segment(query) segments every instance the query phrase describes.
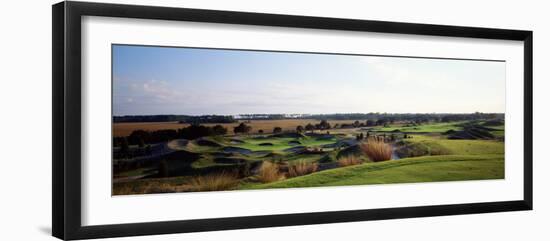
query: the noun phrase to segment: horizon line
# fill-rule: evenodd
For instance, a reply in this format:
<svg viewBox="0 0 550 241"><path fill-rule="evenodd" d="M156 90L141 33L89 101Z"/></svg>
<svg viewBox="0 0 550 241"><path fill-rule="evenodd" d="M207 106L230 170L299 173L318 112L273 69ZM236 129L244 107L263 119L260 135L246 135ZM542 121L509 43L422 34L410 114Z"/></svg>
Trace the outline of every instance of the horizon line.
<svg viewBox="0 0 550 241"><path fill-rule="evenodd" d="M305 116L324 115L345 115L362 114L366 115L367 114L390 115L411 114L449 114L453 115L468 114L505 114L505 112L481 112L476 111L472 112L361 112L339 113L251 113L229 114L134 114L116 115L112 115L112 117L137 116L198 116L235 116L258 115L301 115Z"/></svg>

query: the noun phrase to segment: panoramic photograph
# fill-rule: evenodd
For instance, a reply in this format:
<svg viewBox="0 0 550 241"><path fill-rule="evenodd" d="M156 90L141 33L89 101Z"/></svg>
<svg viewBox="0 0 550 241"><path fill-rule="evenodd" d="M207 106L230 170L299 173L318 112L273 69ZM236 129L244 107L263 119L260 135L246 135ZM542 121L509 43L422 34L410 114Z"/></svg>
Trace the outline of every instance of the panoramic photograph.
<svg viewBox="0 0 550 241"><path fill-rule="evenodd" d="M112 195L125 195L190 192L256 190L260 189L330 187L340 186L505 179L505 61L477 60L293 52L129 45L114 44L112 48Z"/></svg>

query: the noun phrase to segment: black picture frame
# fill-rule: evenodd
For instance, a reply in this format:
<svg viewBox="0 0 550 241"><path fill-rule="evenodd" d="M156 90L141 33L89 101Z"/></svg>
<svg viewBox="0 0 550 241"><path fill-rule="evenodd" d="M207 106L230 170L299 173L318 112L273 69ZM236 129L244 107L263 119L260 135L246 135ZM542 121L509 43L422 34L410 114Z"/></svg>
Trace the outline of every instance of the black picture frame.
<svg viewBox="0 0 550 241"><path fill-rule="evenodd" d="M55 237L66 240L191 232L315 224L390 219L511 211L532 210L533 205L532 178L532 111L533 35L532 31L498 29L406 23L284 15L161 7L81 2L61 2L52 6L53 26L52 62L53 96L53 142L52 171L53 179L52 210L52 232ZM397 208L393 208L273 215L156 222L141 222L136 219L136 223L92 226L82 226L81 221L81 59L81 16L96 16L203 22L319 29L441 36L524 41L524 49L524 192L523 199L497 202L471 203Z"/></svg>

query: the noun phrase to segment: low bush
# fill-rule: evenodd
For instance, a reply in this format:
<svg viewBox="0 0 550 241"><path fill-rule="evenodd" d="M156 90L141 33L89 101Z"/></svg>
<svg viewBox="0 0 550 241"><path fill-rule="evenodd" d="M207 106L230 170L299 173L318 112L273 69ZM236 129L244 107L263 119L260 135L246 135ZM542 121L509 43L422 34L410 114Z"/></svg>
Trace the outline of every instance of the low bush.
<svg viewBox="0 0 550 241"><path fill-rule="evenodd" d="M396 149L396 154L401 158L415 157L431 155L448 155L452 152L440 144L434 142L424 143L416 143L404 142L402 143L397 143L401 146Z"/></svg>
<svg viewBox="0 0 550 241"><path fill-rule="evenodd" d="M196 176L191 178L186 185L183 185L188 187L189 191L213 191L230 190L237 186L239 180L237 174L225 172L220 172L222 173L217 173L209 174L202 176Z"/></svg>
<svg viewBox="0 0 550 241"><path fill-rule="evenodd" d="M361 149L369 158L371 160L375 162L390 160L392 155L392 147L391 145L378 140L371 140L367 143L365 143L361 144Z"/></svg>
<svg viewBox="0 0 550 241"><path fill-rule="evenodd" d="M349 156L345 156L339 159L338 160L339 165L342 167L348 166L361 164L362 162L363 161L353 155L347 155Z"/></svg>
<svg viewBox="0 0 550 241"><path fill-rule="evenodd" d="M267 183L277 181L284 179L285 175L280 172L278 165L267 161L264 161L260 167L258 171L257 178L257 180L263 183Z"/></svg>
<svg viewBox="0 0 550 241"><path fill-rule="evenodd" d="M415 157L430 155L430 149L428 146L421 143L402 143L401 147L397 148L396 153L400 158Z"/></svg>
<svg viewBox="0 0 550 241"><path fill-rule="evenodd" d="M306 175L317 171L318 169L318 164L316 163L308 163L304 161L301 161L297 163L292 165L289 165L288 170L287 177L294 177Z"/></svg>

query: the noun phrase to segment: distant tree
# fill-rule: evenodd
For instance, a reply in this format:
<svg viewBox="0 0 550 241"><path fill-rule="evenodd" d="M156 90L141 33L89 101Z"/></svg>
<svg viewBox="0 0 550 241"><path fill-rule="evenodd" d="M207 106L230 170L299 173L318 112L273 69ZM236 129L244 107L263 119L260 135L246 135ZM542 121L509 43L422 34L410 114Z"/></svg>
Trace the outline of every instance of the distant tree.
<svg viewBox="0 0 550 241"><path fill-rule="evenodd" d="M296 128L296 132L298 133L302 133L304 131L304 127L302 125L298 125Z"/></svg>
<svg viewBox="0 0 550 241"><path fill-rule="evenodd" d="M213 132L212 128L196 124L191 125L191 126L184 128L178 130L178 134L181 138L193 140L201 137L213 135L214 132Z"/></svg>
<svg viewBox="0 0 550 241"><path fill-rule="evenodd" d="M273 132L273 133L277 134L275 133L281 133L282 132L282 128L280 127L274 127Z"/></svg>
<svg viewBox="0 0 550 241"><path fill-rule="evenodd" d="M356 140L360 141L364 139L364 135L365 134L361 133L357 135L356 136Z"/></svg>
<svg viewBox="0 0 550 241"><path fill-rule="evenodd" d="M310 123L308 123L305 128L306 131L314 132L312 131L316 128Z"/></svg>
<svg viewBox="0 0 550 241"><path fill-rule="evenodd" d="M367 120L366 122L366 126L373 126L377 123L373 120Z"/></svg>
<svg viewBox="0 0 550 241"><path fill-rule="evenodd" d="M160 130L157 130L149 133L149 139L145 139L143 140L147 143L154 143L163 142L179 138L179 134L177 130L169 129L164 129Z"/></svg>
<svg viewBox="0 0 550 241"><path fill-rule="evenodd" d="M453 119L453 116L449 115L445 116L444 115L441 119L441 122L448 122L453 121L454 117Z"/></svg>
<svg viewBox="0 0 550 241"><path fill-rule="evenodd" d="M149 142L151 138L151 136L150 132L143 130L135 130L126 138L129 140L127 140L130 145L138 145L141 139L142 141Z"/></svg>
<svg viewBox="0 0 550 241"><path fill-rule="evenodd" d="M249 132L252 128L244 123L240 123L237 127L234 127L234 133L236 134L241 133L245 134Z"/></svg>
<svg viewBox="0 0 550 241"><path fill-rule="evenodd" d="M120 153L125 156L129 154L129 144L127 138L122 138L120 146Z"/></svg>
<svg viewBox="0 0 550 241"><path fill-rule="evenodd" d="M140 148L144 148L145 147L145 143L143 139L141 138L139 138L138 141L138 147Z"/></svg>
<svg viewBox="0 0 550 241"><path fill-rule="evenodd" d="M319 129L323 130L327 129L330 129L331 127L330 123L329 123L325 120L323 120L319 123L318 128Z"/></svg>
<svg viewBox="0 0 550 241"><path fill-rule="evenodd" d="M223 135L227 134L227 128L226 128L221 125L216 125L212 127L212 128L213 135Z"/></svg>
<svg viewBox="0 0 550 241"><path fill-rule="evenodd" d="M167 162L165 160L161 160L159 163L158 168L158 172L159 176L164 177L170 176L169 175L169 171Z"/></svg>
<svg viewBox="0 0 550 241"><path fill-rule="evenodd" d="M350 128L354 126L351 124L346 123L342 123L340 126L341 129L348 128Z"/></svg>
<svg viewBox="0 0 550 241"><path fill-rule="evenodd" d="M382 126L386 124L388 121L389 120L383 119L379 119L376 121L376 125L382 125Z"/></svg>

